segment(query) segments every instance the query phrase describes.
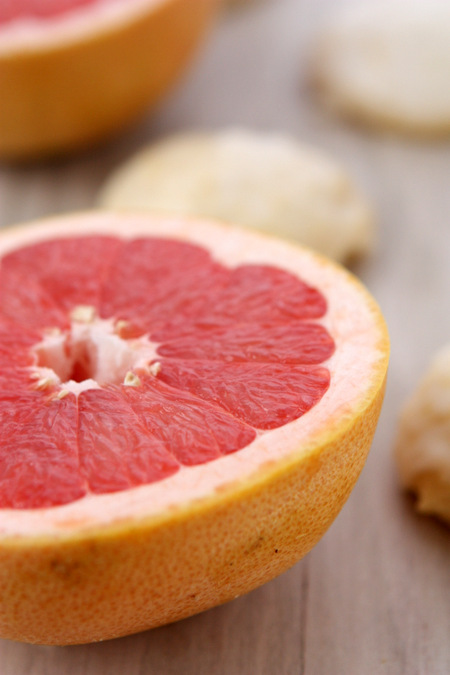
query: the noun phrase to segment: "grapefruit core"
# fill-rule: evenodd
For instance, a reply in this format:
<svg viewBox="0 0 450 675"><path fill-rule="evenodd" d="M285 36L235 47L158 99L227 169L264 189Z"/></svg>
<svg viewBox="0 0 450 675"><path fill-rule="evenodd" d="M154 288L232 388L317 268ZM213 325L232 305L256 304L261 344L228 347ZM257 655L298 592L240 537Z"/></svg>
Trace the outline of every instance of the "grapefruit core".
<svg viewBox="0 0 450 675"><path fill-rule="evenodd" d="M236 597L281 573L308 552L330 525L355 484L371 442L382 401L388 356L388 340L384 321L372 297L348 272L310 251L258 234L215 223L183 219L95 212L78 214L4 230L0 237L0 436L0 632L3 637L47 644L81 643L115 637L174 621Z"/></svg>
<svg viewBox="0 0 450 675"><path fill-rule="evenodd" d="M154 105L182 71L211 22L219 0L41 0L0 3L0 158L11 160L33 159L88 147L111 136Z"/></svg>

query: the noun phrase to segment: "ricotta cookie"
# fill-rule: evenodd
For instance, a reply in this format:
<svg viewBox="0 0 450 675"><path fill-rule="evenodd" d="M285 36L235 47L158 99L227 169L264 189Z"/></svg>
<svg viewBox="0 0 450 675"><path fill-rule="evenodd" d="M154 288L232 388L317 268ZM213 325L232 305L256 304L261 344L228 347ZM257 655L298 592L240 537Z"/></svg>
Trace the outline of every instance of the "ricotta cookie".
<svg viewBox="0 0 450 675"><path fill-rule="evenodd" d="M436 515L450 523L450 344L438 352L420 383L402 411L395 452L401 479L404 486L417 495L417 507L420 512Z"/></svg>
<svg viewBox="0 0 450 675"><path fill-rule="evenodd" d="M332 21L319 38L313 61L313 80L323 98L332 108L371 125L419 136L442 136L450 134L450 3L443 0L393 0L389 2L383 1L356 7L349 7Z"/></svg>
<svg viewBox="0 0 450 675"><path fill-rule="evenodd" d="M288 136L230 129L218 132L175 135L143 150L114 173L105 186L100 197L100 205L107 208L143 210L220 219L298 241L338 261L346 262L371 250L373 242L372 213L366 200L340 165L313 148L304 146Z"/></svg>

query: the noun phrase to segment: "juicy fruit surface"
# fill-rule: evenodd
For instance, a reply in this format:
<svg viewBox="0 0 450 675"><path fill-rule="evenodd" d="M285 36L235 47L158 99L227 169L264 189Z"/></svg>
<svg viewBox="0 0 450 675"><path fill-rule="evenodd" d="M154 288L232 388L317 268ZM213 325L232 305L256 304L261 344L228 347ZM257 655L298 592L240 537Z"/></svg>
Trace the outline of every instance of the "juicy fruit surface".
<svg viewBox="0 0 450 675"><path fill-rule="evenodd" d="M18 19L27 18L46 18L55 17L75 9L98 3L100 0L14 0L0 3L0 25Z"/></svg>
<svg viewBox="0 0 450 675"><path fill-rule="evenodd" d="M296 419L313 407L328 389L331 375L323 363L334 353L334 341L320 321L328 307L322 294L290 273L272 266L255 264L227 267L214 260L204 248L179 241L159 238L138 238L127 241L108 236L84 236L46 241L22 248L3 256L0 274L0 440L0 507L31 508L69 503L89 493L112 492L163 479L182 467L204 463L247 446L260 434ZM145 344L152 348L154 357L99 376L100 352L112 344L132 350ZM92 333L75 347L73 325L79 309L88 308L86 323L95 328L108 321L109 341L95 340ZM47 345L55 336L63 353L58 359Z"/></svg>

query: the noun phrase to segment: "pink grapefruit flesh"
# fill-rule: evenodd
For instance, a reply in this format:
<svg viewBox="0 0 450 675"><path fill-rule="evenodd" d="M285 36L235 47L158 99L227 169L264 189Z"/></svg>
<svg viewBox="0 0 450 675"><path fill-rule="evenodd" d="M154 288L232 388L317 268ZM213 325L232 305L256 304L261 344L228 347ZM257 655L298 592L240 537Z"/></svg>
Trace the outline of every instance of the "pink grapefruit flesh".
<svg viewBox="0 0 450 675"><path fill-rule="evenodd" d="M256 429L276 428L301 416L319 401L329 384L329 371L321 365L334 352L334 343L327 330L313 320L326 313L325 297L293 275L271 266L242 265L232 269L214 261L208 252L197 245L159 238L139 238L125 242L117 238L85 236L74 239L58 239L26 247L4 256L0 273L0 324L9 341L0 354L0 370L7 383L0 395L0 507L36 508L70 502L90 492L111 492L162 479L186 465L195 465L241 449L256 438ZM51 367L67 381L81 382L95 379L100 349L111 348L109 340L104 347L89 334L76 342L68 319L78 306L90 308L91 316L122 326L137 326L156 356L133 371L140 385L128 386L109 373L103 387L80 391L78 397L61 383L36 386L41 367ZM126 260L126 274L117 277L118 260ZM134 349L136 337L123 341L123 348ZM30 352L35 354L36 368L30 367ZM46 332L51 334L48 347L44 347ZM14 382L14 397L11 402L10 384ZM109 447L112 434L118 446ZM54 345L55 334L59 334L57 352ZM19 341L25 342L21 352L16 348ZM41 444L33 442L44 433ZM63 461L55 461L59 451Z"/></svg>
<svg viewBox="0 0 450 675"><path fill-rule="evenodd" d="M372 298L348 273L307 251L257 235L213 223L96 213L82 214L7 230L0 237L0 630L4 637L53 644L85 642L121 635L178 619L225 601L275 576L304 555L332 522L359 474L372 438L382 398L387 362L388 343L384 322Z"/></svg>

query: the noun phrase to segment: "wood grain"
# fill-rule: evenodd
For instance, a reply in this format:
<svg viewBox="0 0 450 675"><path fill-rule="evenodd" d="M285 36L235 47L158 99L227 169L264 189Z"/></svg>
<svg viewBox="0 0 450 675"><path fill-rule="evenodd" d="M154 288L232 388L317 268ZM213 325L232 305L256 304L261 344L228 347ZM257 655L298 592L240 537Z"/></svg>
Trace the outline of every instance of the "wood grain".
<svg viewBox="0 0 450 675"><path fill-rule="evenodd" d="M426 144L366 133L330 116L320 108L307 84L307 61L312 37L337 1L329 0L261 0L225 14L187 76L152 116L116 141L89 154L49 164L24 167L0 166L0 222L2 226L53 213L95 207L96 194L109 172L136 149L166 133L184 129L232 126L284 130L327 151L346 165L372 201L377 212L378 242L376 253L355 269L380 302L386 316L392 339L392 358L386 400L370 457L354 492L333 526L315 549L289 572L247 596L193 618L157 630L101 644L64 648L39 647L0 641L0 675L270 675L447 675L450 671L450 530L435 520L415 515L412 501L399 490L392 454L398 411L436 349L450 339L450 238L448 233L450 206L450 144Z"/></svg>

